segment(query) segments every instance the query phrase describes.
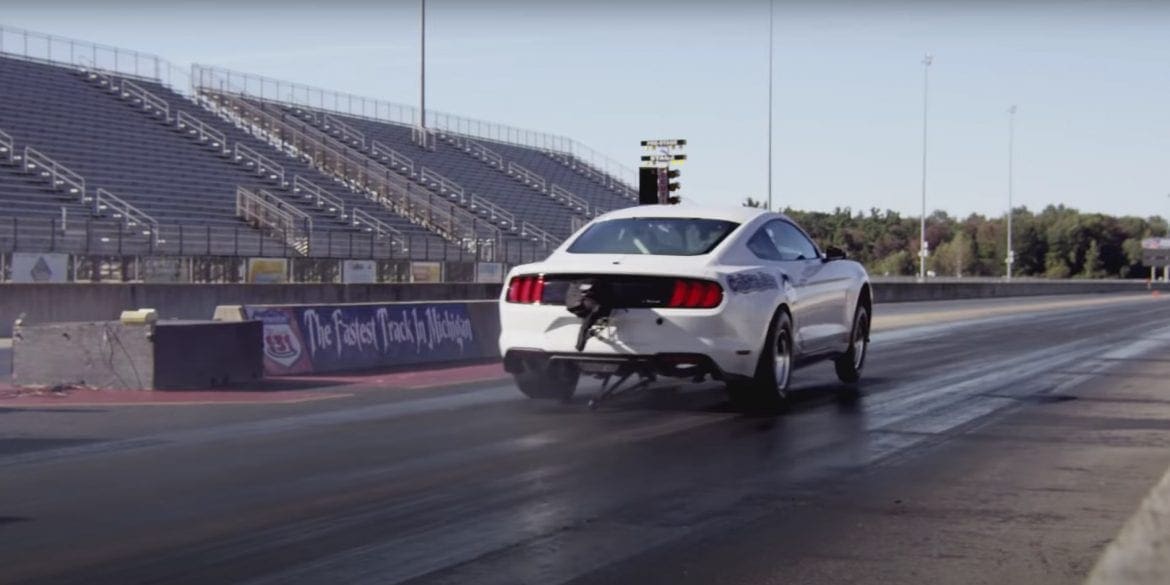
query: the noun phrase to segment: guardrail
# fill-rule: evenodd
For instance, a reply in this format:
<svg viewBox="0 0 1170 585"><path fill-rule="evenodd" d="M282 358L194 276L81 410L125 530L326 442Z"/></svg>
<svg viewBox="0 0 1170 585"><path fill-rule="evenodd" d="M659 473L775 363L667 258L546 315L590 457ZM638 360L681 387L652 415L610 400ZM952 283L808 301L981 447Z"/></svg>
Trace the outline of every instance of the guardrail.
<svg viewBox="0 0 1170 585"><path fill-rule="evenodd" d="M283 166L269 159L245 144L238 142L234 146L233 151L234 159L250 167L258 174L267 176L268 179L277 180L284 185L285 172Z"/></svg>
<svg viewBox="0 0 1170 585"><path fill-rule="evenodd" d="M363 149L366 147L367 140L365 134L333 116L325 114L322 119L321 125L323 130L328 131L332 129L337 129L339 134L343 140L347 140Z"/></svg>
<svg viewBox="0 0 1170 585"><path fill-rule="evenodd" d="M415 176L415 168L414 161L408 157L385 145L374 139L371 143L371 153L375 156L381 159L384 163L388 163L397 167L405 172Z"/></svg>
<svg viewBox="0 0 1170 585"><path fill-rule="evenodd" d="M64 191L70 195L74 195L83 203L87 202L85 178L60 164L50 157L29 146L24 147L23 166L26 172L35 172L40 176L49 180L53 190L58 191Z"/></svg>
<svg viewBox="0 0 1170 585"><path fill-rule="evenodd" d="M392 210L441 235L451 242L482 241L481 231L487 232L493 239L501 236L498 229L452 204L441 206L435 200L434 194L419 186L413 185L376 161L353 151L343 145L339 148L332 147L328 142L242 99L230 95L201 90L201 94L211 106L238 118L241 124L265 133L298 153L311 159L317 168L344 181L354 189L377 201Z"/></svg>
<svg viewBox="0 0 1170 585"><path fill-rule="evenodd" d="M202 143L206 143L210 141L212 146L218 148L222 151L227 151L227 140L224 134L201 120L179 109L176 116L176 128L189 134L196 137Z"/></svg>
<svg viewBox="0 0 1170 585"><path fill-rule="evenodd" d="M337 216L338 218L348 220L345 203L339 198L331 193L299 175L294 175L293 186L293 193L304 199L310 200L315 208L324 210Z"/></svg>
<svg viewBox="0 0 1170 585"><path fill-rule="evenodd" d="M144 110L149 111L153 110L158 113L160 113L165 121L170 122L171 120L170 107L167 101L148 91L132 81L124 79L119 81L118 89L122 97L134 100L138 100Z"/></svg>
<svg viewBox="0 0 1170 585"><path fill-rule="evenodd" d="M190 70L176 66L159 56L66 37L46 34L8 26L0 26L0 53L27 60L104 70L117 75L153 80L186 94L186 89L190 76Z"/></svg>
<svg viewBox="0 0 1170 585"><path fill-rule="evenodd" d="M159 231L159 224L153 217L132 204L102 188L97 188L94 199L94 214L98 216L104 216L107 211L127 229L133 229L143 225L145 229L141 230L141 234L157 238Z"/></svg>
<svg viewBox="0 0 1170 585"><path fill-rule="evenodd" d="M0 130L0 159L10 164L14 163L15 151L15 143L13 137L2 130Z"/></svg>
<svg viewBox="0 0 1170 585"><path fill-rule="evenodd" d="M542 176L514 162L510 161L507 166L507 174L517 177L527 185L532 187L542 192L548 192L546 181Z"/></svg>

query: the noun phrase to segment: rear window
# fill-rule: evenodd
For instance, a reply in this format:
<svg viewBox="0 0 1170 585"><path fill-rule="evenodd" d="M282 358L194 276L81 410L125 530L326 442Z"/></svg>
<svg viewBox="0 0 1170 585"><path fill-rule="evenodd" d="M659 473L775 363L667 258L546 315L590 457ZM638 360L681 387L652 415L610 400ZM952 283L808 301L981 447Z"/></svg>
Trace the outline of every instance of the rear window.
<svg viewBox="0 0 1170 585"><path fill-rule="evenodd" d="M571 244L567 252L582 254L630 254L684 256L702 255L708 253L740 224L729 221L697 218L627 218L603 221L592 225Z"/></svg>

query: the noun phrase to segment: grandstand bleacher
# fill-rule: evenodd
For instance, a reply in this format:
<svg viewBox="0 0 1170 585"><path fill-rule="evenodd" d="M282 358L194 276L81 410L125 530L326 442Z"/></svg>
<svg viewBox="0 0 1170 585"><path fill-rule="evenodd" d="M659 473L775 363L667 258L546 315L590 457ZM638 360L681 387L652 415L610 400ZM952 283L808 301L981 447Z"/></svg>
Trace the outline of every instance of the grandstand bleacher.
<svg viewBox="0 0 1170 585"><path fill-rule="evenodd" d="M540 258L589 218L634 203L633 189L624 181L566 151L518 144L432 126L427 128L350 111L275 99L232 84L232 72L195 65L189 89L169 84L156 56L152 75L137 75L143 55L135 52L134 73L97 65L100 47L69 40L69 59L52 56L53 37L48 37L48 54L7 53L15 43L0 44L0 233L0 251L63 251L77 254L205 256L477 260L517 263ZM15 34L39 38L38 34L0 27L0 41Z"/></svg>

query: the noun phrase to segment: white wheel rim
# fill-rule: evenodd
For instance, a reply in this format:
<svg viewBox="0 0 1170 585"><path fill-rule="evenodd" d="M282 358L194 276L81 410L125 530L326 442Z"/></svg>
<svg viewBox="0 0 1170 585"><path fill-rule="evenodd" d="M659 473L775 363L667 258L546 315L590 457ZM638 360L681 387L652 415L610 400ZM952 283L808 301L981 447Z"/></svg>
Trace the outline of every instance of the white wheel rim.
<svg viewBox="0 0 1170 585"><path fill-rule="evenodd" d="M791 350L789 342L785 335L785 331L781 330L777 335L776 344L776 354L774 357L774 370L777 389L783 391L787 388L791 367Z"/></svg>
<svg viewBox="0 0 1170 585"><path fill-rule="evenodd" d="M863 315L859 315L857 319L855 338L853 344L853 363L855 370L860 370L864 363L867 349L867 340L866 342L868 324L867 320Z"/></svg>

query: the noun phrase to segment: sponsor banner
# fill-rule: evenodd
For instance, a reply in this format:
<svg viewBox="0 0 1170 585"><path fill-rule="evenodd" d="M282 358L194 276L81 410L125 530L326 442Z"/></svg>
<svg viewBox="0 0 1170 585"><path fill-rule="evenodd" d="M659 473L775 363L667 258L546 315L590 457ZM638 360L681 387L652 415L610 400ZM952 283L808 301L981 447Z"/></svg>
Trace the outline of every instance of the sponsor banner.
<svg viewBox="0 0 1170 585"><path fill-rule="evenodd" d="M178 257L144 257L141 262L143 281L150 283L178 283L185 282L183 259Z"/></svg>
<svg viewBox="0 0 1170 585"><path fill-rule="evenodd" d="M479 262L476 266L475 282L480 283L502 283L504 276L503 264L498 262Z"/></svg>
<svg viewBox="0 0 1170 585"><path fill-rule="evenodd" d="M406 303L323 306L244 307L245 318L262 320L264 327L264 347L266 374L273 375L349 370L484 358L467 305L463 303Z"/></svg>
<svg viewBox="0 0 1170 585"><path fill-rule="evenodd" d="M442 282L442 263L435 261L416 261L411 263L411 282L418 283L438 283Z"/></svg>
<svg viewBox="0 0 1170 585"><path fill-rule="evenodd" d="M286 284L288 279L288 260L283 258L249 258L247 265L246 282L250 284Z"/></svg>
<svg viewBox="0 0 1170 585"><path fill-rule="evenodd" d="M268 308L244 306L244 315L246 320L260 320L263 324L263 337L265 374L270 375L283 375L313 372L312 363L308 354L304 349L303 338L294 309L281 307Z"/></svg>
<svg viewBox="0 0 1170 585"><path fill-rule="evenodd" d="M14 252L12 256L11 269L11 282L18 283L63 283L68 282L68 255L59 253L28 253Z"/></svg>
<svg viewBox="0 0 1170 585"><path fill-rule="evenodd" d="M1170 250L1170 238L1146 238L1141 241L1142 249L1153 250Z"/></svg>
<svg viewBox="0 0 1170 585"><path fill-rule="evenodd" d="M344 260L342 268L343 284L371 284L377 282L377 266L375 261L371 260Z"/></svg>

